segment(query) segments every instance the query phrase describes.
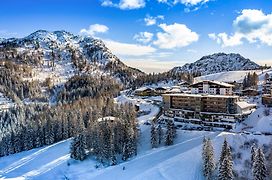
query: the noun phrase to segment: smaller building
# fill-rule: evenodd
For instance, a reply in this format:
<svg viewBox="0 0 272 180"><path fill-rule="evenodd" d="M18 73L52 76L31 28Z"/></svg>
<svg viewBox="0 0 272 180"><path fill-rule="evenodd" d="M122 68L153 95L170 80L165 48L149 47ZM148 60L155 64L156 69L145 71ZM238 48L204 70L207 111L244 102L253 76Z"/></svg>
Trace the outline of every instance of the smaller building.
<svg viewBox="0 0 272 180"><path fill-rule="evenodd" d="M267 106L268 107L272 107L272 95L263 95L262 98L262 104Z"/></svg>
<svg viewBox="0 0 272 180"><path fill-rule="evenodd" d="M257 90L255 89L250 88L248 89L242 90L241 93L243 96L257 96L259 94Z"/></svg>
<svg viewBox="0 0 272 180"><path fill-rule="evenodd" d="M189 90L190 83L189 83L185 81L182 82L177 84L179 85L177 86L180 86L181 91L183 91L184 92Z"/></svg>
<svg viewBox="0 0 272 180"><path fill-rule="evenodd" d="M189 86L192 94L204 94L221 95L232 95L233 93L233 89L231 89L235 86L227 83L215 81L212 81L205 80L193 84Z"/></svg>
<svg viewBox="0 0 272 180"><path fill-rule="evenodd" d="M162 87L158 87L156 89L155 87L155 92L158 96L159 95L166 93L167 89L168 88Z"/></svg>
<svg viewBox="0 0 272 180"><path fill-rule="evenodd" d="M255 104L251 104L244 101L238 101L237 103L236 101L237 108L237 112L238 114L247 115L251 114L255 109L256 111L257 105Z"/></svg>
<svg viewBox="0 0 272 180"><path fill-rule="evenodd" d="M134 93L136 94L134 95L141 96L152 96L156 95L155 90L153 88L145 87L141 87L143 88L136 89Z"/></svg>
<svg viewBox="0 0 272 180"><path fill-rule="evenodd" d="M111 116L105 116L107 117L100 118L97 120L98 122L107 121L113 122L117 120L118 118Z"/></svg>
<svg viewBox="0 0 272 180"><path fill-rule="evenodd" d="M183 91L181 91L180 86L173 86L165 92L168 94L174 94L183 93Z"/></svg>

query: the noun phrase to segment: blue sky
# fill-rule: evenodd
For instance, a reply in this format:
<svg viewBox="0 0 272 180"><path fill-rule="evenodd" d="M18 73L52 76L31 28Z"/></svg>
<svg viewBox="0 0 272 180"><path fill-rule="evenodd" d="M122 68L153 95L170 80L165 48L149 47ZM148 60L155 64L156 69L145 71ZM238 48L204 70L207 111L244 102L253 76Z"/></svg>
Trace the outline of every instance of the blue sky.
<svg viewBox="0 0 272 180"><path fill-rule="evenodd" d="M103 39L109 48L127 64L141 69L147 72L158 72L165 71L173 67L197 60L205 55L218 52L231 52L238 53L261 64L272 64L272 1L268 0L37 0L10 0L1 2L0 21L0 37L23 37L37 30L42 29L51 31L58 30L64 30L69 31L75 34L88 35Z"/></svg>

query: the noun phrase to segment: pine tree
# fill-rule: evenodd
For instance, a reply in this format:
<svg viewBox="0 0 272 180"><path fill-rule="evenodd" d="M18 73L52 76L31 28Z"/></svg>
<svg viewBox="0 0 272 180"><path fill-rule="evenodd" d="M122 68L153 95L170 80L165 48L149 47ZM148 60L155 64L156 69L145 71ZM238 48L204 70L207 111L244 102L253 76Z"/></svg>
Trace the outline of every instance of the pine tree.
<svg viewBox="0 0 272 180"><path fill-rule="evenodd" d="M70 157L76 160L78 160L83 161L86 157L86 151L85 153L86 146L86 142L85 138L83 134L80 134L76 136L73 140L71 144L70 152L70 154L71 152Z"/></svg>
<svg viewBox="0 0 272 180"><path fill-rule="evenodd" d="M207 180L212 180L213 178L213 174L216 166L215 165L214 155L214 151L211 140L209 139L204 138L203 143L203 149L202 153L203 163L203 168L204 176L205 176Z"/></svg>
<svg viewBox="0 0 272 180"><path fill-rule="evenodd" d="M219 172L218 179L221 180L232 180L233 178L233 163L232 159L231 150L226 140L227 139L225 139L223 144L220 158L219 165Z"/></svg>
<svg viewBox="0 0 272 180"><path fill-rule="evenodd" d="M116 165L117 163L116 153L115 146L114 142L116 142L114 140L115 136L114 132L111 128L112 132L111 133L111 137L110 144L111 142L110 149L111 156L110 159L111 157L110 162L111 160L110 164L112 165Z"/></svg>
<svg viewBox="0 0 272 180"><path fill-rule="evenodd" d="M255 161L256 153L257 150L255 144L253 144L251 148L251 166L252 168Z"/></svg>
<svg viewBox="0 0 272 180"><path fill-rule="evenodd" d="M265 163L265 158L263 152L261 148L258 148L258 149L256 153L255 160L253 166L253 174L254 180L265 180L265 179L267 175L267 171Z"/></svg>
<svg viewBox="0 0 272 180"><path fill-rule="evenodd" d="M152 124L151 127L151 144L152 148L157 148L158 146L158 134L156 128L154 124Z"/></svg>
<svg viewBox="0 0 272 180"><path fill-rule="evenodd" d="M231 155L231 151L226 139L225 138L222 146L221 155L219 160L219 164L221 164L223 161L225 157L233 157Z"/></svg>
<svg viewBox="0 0 272 180"><path fill-rule="evenodd" d="M158 144L161 144L164 134L163 136L163 130L161 126L162 125L158 125L157 129L158 137Z"/></svg>
<svg viewBox="0 0 272 180"><path fill-rule="evenodd" d="M167 121L167 128L165 140L165 145L168 146L173 145L174 141L173 143L174 139L174 126L172 121Z"/></svg>

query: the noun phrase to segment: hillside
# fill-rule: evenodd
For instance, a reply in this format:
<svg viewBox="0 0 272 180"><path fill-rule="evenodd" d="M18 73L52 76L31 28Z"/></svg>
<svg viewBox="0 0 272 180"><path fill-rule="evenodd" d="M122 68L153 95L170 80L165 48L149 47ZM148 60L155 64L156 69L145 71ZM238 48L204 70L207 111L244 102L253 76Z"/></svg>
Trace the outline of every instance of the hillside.
<svg viewBox="0 0 272 180"><path fill-rule="evenodd" d="M31 79L37 79L42 81L49 77L54 77L56 82L64 82L72 76L79 73L92 74L107 74L112 76L121 81L122 83L127 84L137 76L144 73L136 69L126 66L117 56L113 55L109 49L107 48L102 40L91 38L93 37L77 36L65 31L57 31L51 32L43 30L39 30L23 38L2 39L0 42L0 61L12 61L21 64L29 65L32 69L32 75Z"/></svg>
<svg viewBox="0 0 272 180"><path fill-rule="evenodd" d="M250 70L259 69L260 67L259 65L254 62L250 60L245 58L239 54L229 53L231 54L220 53L216 53L211 55L205 56L193 63L188 63L181 67L176 67L169 71L175 73L184 72L195 73L203 75L213 74L216 73L229 71L246 70Z"/></svg>

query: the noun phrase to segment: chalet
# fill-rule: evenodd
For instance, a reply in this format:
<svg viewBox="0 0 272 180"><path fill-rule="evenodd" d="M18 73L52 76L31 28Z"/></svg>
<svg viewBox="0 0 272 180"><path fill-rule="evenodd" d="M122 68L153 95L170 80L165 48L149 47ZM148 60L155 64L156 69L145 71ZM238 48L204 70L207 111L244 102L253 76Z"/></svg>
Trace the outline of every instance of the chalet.
<svg viewBox="0 0 272 180"><path fill-rule="evenodd" d="M181 91L188 91L189 89L190 83L189 83L185 81L182 82L177 84L179 85L177 86L180 86Z"/></svg>
<svg viewBox="0 0 272 180"><path fill-rule="evenodd" d="M165 92L168 94L174 94L179 93L183 93L183 91L181 91L180 86L173 86Z"/></svg>
<svg viewBox="0 0 272 180"><path fill-rule="evenodd" d="M248 109L253 110L254 106L250 106L242 107L238 110L237 102L239 102L239 96L225 95L196 94L163 94L163 111L165 116L170 118L174 118L175 121L179 122L197 124L205 126L209 126L230 129L234 128L236 121L242 121L244 117L242 113L248 110Z"/></svg>
<svg viewBox="0 0 272 180"><path fill-rule="evenodd" d="M156 90L155 91L157 95L159 95L164 94L167 90L167 88L163 87L158 87L154 89Z"/></svg>
<svg viewBox="0 0 272 180"><path fill-rule="evenodd" d="M211 81L205 80L206 81L201 81L193 84L188 87L191 89L191 94L203 94L220 95L232 95L233 93L232 88L235 86L227 83L215 81Z"/></svg>
<svg viewBox="0 0 272 180"><path fill-rule="evenodd" d="M257 105L255 104L251 104L244 101L238 101L237 103L236 101L237 109L237 113L244 115L246 115L251 114L255 109L256 111Z"/></svg>
<svg viewBox="0 0 272 180"><path fill-rule="evenodd" d="M249 88L248 89L242 90L241 93L242 96L256 96L260 93L255 89Z"/></svg>
<svg viewBox="0 0 272 180"><path fill-rule="evenodd" d="M134 95L141 96L154 96L155 94L155 90L153 88L143 87L142 88L136 89L134 93L136 94Z"/></svg>
<svg viewBox="0 0 272 180"><path fill-rule="evenodd" d="M107 117L100 118L96 121L100 122L105 121L111 122L115 122L114 121L118 120L118 118L111 116L105 116Z"/></svg>

